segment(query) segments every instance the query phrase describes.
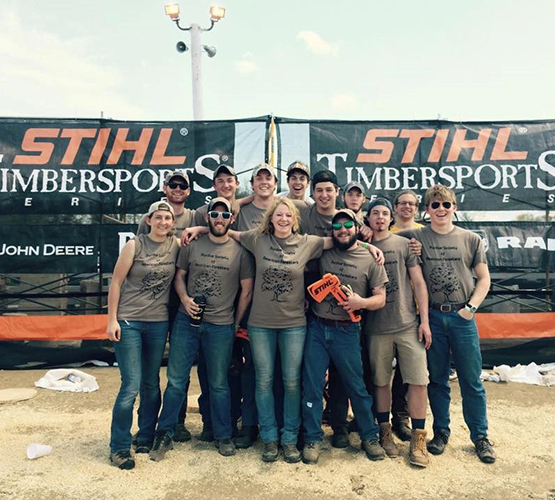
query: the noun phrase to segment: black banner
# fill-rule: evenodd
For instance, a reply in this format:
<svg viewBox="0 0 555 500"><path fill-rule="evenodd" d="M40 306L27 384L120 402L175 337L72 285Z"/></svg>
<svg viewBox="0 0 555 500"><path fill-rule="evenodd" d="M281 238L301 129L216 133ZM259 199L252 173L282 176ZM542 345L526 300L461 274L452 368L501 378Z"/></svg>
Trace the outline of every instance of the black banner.
<svg viewBox="0 0 555 500"><path fill-rule="evenodd" d="M19 225L2 225L0 229L0 273L97 273L100 249L99 226L91 225L79 225L75 226L63 225L39 226Z"/></svg>
<svg viewBox="0 0 555 500"><path fill-rule="evenodd" d="M91 273L96 272L111 273L123 245L135 234L137 226L133 224L106 224L102 225L19 226L0 226L0 273L33 273L74 272ZM460 226L476 232L483 239L490 268L501 271L513 269L530 269L555 271L555 225L546 223L524 222L503 223L485 222L459 222Z"/></svg>
<svg viewBox="0 0 555 500"><path fill-rule="evenodd" d="M479 234L483 241L488 261L488 265L491 269L504 270L516 269L555 270L555 224L534 222L507 222L503 223L489 222L461 222L456 224Z"/></svg>
<svg viewBox="0 0 555 500"><path fill-rule="evenodd" d="M204 203L206 193L212 193L212 174L219 163L234 165L236 152L235 139L237 126L241 123L241 135L245 135L246 124L266 121L265 117L256 119L212 122L126 122L106 120L76 120L0 119L0 213L5 214L102 214L143 213L150 204L163 196L162 187L166 173L173 170L183 170L189 174L192 190L186 205L194 208ZM257 156L252 158L239 153L241 163L249 163L251 168L264 158L264 132L254 139L263 146L253 150ZM250 147L253 141L244 141Z"/></svg>
<svg viewBox="0 0 555 500"><path fill-rule="evenodd" d="M389 122L362 122L312 121L277 119L280 129L280 137L292 137L286 130L295 128L294 137L307 137L309 148L287 141L281 143L281 156L289 159L308 150L312 171L330 169L336 173L340 184L344 185L353 180L361 182L366 187L368 196L377 195L392 197L400 190L411 189L422 195L432 185L440 183L456 191L459 210L545 210L555 207L555 121L455 123L443 121L417 122L411 121ZM309 134L302 130L303 125L309 129Z"/></svg>

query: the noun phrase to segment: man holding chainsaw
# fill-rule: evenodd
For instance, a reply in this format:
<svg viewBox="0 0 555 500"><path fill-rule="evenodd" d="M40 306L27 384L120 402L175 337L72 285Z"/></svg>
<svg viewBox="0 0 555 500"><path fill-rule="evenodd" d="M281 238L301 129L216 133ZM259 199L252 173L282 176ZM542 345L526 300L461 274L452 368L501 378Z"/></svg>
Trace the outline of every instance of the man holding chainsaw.
<svg viewBox="0 0 555 500"><path fill-rule="evenodd" d="M322 400L326 373L331 359L334 362L350 399L358 424L363 449L370 460L383 460L385 453L378 440L379 429L374 422L372 411L372 398L368 393L364 383L359 331L361 318L357 310L377 310L385 305L385 284L388 280L383 267L378 265L368 251L357 244L358 224L355 214L350 210L344 209L336 212L332 219L332 235L334 248L324 252L319 263L321 275L334 274L310 286L309 290L315 301L309 316L303 363L302 400L303 422L305 430L303 456L303 461L308 464L318 463L323 437L321 422L323 409Z"/></svg>

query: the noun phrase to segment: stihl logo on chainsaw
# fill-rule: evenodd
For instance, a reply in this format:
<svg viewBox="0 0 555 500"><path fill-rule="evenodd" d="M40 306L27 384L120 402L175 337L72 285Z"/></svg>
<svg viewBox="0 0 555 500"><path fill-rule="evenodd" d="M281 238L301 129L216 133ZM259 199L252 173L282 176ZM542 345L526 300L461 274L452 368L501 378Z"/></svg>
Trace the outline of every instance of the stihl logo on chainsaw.
<svg viewBox="0 0 555 500"><path fill-rule="evenodd" d="M343 302L347 300L349 295L353 293L349 285L341 285L339 278L331 273L326 273L321 279L310 285L307 289L312 298L319 303L325 299L327 295L331 293L338 302ZM348 312L349 315L352 322L361 322L361 316L352 312Z"/></svg>

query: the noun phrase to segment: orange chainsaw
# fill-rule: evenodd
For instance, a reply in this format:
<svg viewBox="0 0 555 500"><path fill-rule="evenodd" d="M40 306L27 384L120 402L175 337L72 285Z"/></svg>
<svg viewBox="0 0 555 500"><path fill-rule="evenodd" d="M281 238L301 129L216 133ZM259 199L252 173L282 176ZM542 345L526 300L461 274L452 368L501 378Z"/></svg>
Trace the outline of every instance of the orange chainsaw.
<svg viewBox="0 0 555 500"><path fill-rule="evenodd" d="M344 302L353 293L352 288L348 285L341 285L339 278L331 273L327 273L319 280L307 287L308 292L316 302L320 303L331 293L338 302ZM352 322L360 322L362 317L354 312L348 312Z"/></svg>

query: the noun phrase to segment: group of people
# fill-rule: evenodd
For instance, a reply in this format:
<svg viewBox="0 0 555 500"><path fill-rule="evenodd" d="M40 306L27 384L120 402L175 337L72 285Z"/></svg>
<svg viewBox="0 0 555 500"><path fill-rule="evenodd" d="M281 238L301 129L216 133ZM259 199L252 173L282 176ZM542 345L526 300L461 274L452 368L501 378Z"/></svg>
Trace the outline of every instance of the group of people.
<svg viewBox="0 0 555 500"><path fill-rule="evenodd" d="M310 177L309 166L297 160L287 168L288 191L276 196L277 174L268 164L259 164L251 175L252 197L235 200L239 182L234 168L221 164L214 173L215 198L195 211L184 207L191 188L186 172L169 172L164 183L165 200L153 203L139 224L138 235L124 246L113 273L108 302L108 336L114 343L122 384L113 409L110 446L112 463L123 470L135 467L134 453L148 453L153 461L162 460L175 442L192 439L185 425L190 371L196 359L202 394L198 401L203 421L202 440L214 441L221 456L235 456L237 448L249 448L261 436L263 462L277 461L281 449L285 462L317 464L323 440L322 420L326 396L333 447L349 447L349 431L356 430L369 460L400 456L393 434L410 442L409 462L416 467L427 467L430 454L442 454L450 437L450 365L453 358L460 382L464 417L479 458L485 463L495 462L495 453L488 438L486 396L481 380L481 356L474 313L486 297L490 283L484 248L479 236L452 224L457 202L452 191L439 184L429 188L423 201L431 223L424 227L414 221L420 203L414 191L401 191L392 203L382 196L367 201L363 185L352 181L341 190L344 208L336 209L340 189L334 172L323 170ZM166 389L161 397L159 373L168 333L170 344ZM425 424L428 399L433 415L433 438L428 442ZM132 437L133 405L139 394L138 433ZM318 293L315 299L307 295L307 287L314 283ZM356 419L348 423L349 402ZM312 198L306 194L311 182ZM240 416L243 427L235 428Z"/></svg>

